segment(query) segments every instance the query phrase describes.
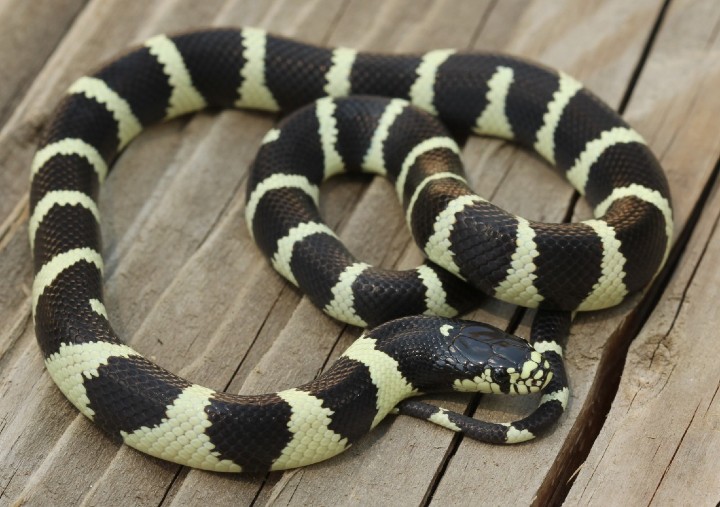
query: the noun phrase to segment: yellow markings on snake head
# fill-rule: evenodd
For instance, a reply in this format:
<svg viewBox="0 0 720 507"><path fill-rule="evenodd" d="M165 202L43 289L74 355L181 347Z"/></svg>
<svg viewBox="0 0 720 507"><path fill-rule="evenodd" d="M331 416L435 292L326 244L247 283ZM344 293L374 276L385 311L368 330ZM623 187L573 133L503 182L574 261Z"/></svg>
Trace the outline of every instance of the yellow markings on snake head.
<svg viewBox="0 0 720 507"><path fill-rule="evenodd" d="M292 413L288 427L293 436L292 440L286 445L281 454L272 465L271 470L278 470L298 467L312 464L336 455L345 450L348 446L347 439L329 429L332 419L333 411L322 406L322 400L306 392L294 388L276 394L291 406Z"/></svg>
<svg viewBox="0 0 720 507"><path fill-rule="evenodd" d="M547 369L549 369L549 364L542 356L540 352L533 350L530 355L530 359L524 362L520 374L520 379L516 381L515 385L517 389L518 394L526 394L525 390L528 389L532 392L539 390L539 384L538 380L543 377L544 372L540 367L541 364L545 364Z"/></svg>
<svg viewBox="0 0 720 507"><path fill-rule="evenodd" d="M561 358L563 355L563 351L560 345L553 341L538 341L533 344L533 346L538 352L543 353L547 351L551 351L557 353ZM544 367L549 368L549 364Z"/></svg>
<svg viewBox="0 0 720 507"><path fill-rule="evenodd" d="M551 371L548 371L548 373L546 377L546 380L543 386L544 387L551 381L554 375L555 374ZM549 362L547 365L547 369L549 369Z"/></svg>
<svg viewBox="0 0 720 507"><path fill-rule="evenodd" d="M453 329L453 326L448 324L444 324L446 325L441 326L439 330L442 335L448 337L449 335L449 331Z"/></svg>
<svg viewBox="0 0 720 507"><path fill-rule="evenodd" d="M108 320L107 310L102 302L98 299L92 298L89 302L91 309L97 314L101 316L106 320Z"/></svg>
<svg viewBox="0 0 720 507"><path fill-rule="evenodd" d="M529 378L532 372L533 371L537 368L537 364L533 361L526 361L523 365L520 377L522 378L520 379L525 379Z"/></svg>
<svg viewBox="0 0 720 507"><path fill-rule="evenodd" d="M527 384L523 383L518 383L515 387L516 394L523 395L529 394L531 392L532 392L530 388Z"/></svg>
<svg viewBox="0 0 720 507"><path fill-rule="evenodd" d="M540 364L544 362L548 364L543 358L539 351L533 350L530 354L530 359L524 362L522 369L520 372L520 379L525 380L530 379L534 372L540 368ZM531 385L532 383L525 382L521 383Z"/></svg>
<svg viewBox="0 0 720 507"><path fill-rule="evenodd" d="M485 369L485 371L472 379L456 379L453 384L454 390L461 392L478 392L486 394L491 394L495 392L499 392L499 385L493 382L493 381L490 369ZM493 384L497 387L498 391L494 390Z"/></svg>
<svg viewBox="0 0 720 507"><path fill-rule="evenodd" d="M550 382L553 379L554 375L552 371L547 371L546 375L545 375L544 379L540 385L536 384L535 385L531 390L534 392L537 392L545 388Z"/></svg>
<svg viewBox="0 0 720 507"><path fill-rule="evenodd" d="M546 386L553 377L549 361L543 358L540 352L532 351L529 359L524 363L520 372L510 372L510 394L519 394L521 395L538 392Z"/></svg>

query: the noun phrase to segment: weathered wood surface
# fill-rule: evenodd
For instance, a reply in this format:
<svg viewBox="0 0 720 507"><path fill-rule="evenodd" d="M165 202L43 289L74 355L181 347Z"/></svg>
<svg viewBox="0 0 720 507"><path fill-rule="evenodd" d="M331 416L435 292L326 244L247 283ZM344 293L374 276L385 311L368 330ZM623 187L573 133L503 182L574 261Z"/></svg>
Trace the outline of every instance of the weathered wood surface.
<svg viewBox="0 0 720 507"><path fill-rule="evenodd" d="M720 383L713 332L716 269L715 230L720 200L713 192L695 228L695 211L712 185L720 149L719 125L720 43L717 38L720 9L714 0L655 0L421 1L414 0L216 1L169 0L151 3L138 0L40 1L0 0L0 61L4 66L0 81L0 290L0 505L170 505L228 504L349 505L494 505L562 503L577 504L717 503L720 483L714 464L720 439L713 395ZM387 419L367 438L338 458L302 470L258 476L228 476L188 470L116 445L73 409L44 372L30 317L31 268L27 240L27 173L38 131L54 103L75 78L127 46L156 33L209 25L254 25L311 42L393 52L449 47L512 51L573 73L626 116L659 155L670 177L680 239L667 272L658 278L657 289L616 309L578 317L568 344L567 361L573 392L568 413L549 437L514 448L488 447L410 418ZM101 195L106 273L106 304L115 329L130 344L165 367L212 388L244 393L278 390L310 380L345 349L360 331L329 320L272 271L250 240L243 221L246 169L273 117L245 112L207 113L152 128L127 148ZM501 142L471 138L463 152L474 188L501 205L532 219L561 221L570 211L580 218L588 216L565 183L538 160ZM387 266L408 266L420 260L387 182L362 178L330 182L322 204L324 216L361 259ZM482 398L477 413L501 420L529 411L533 401ZM488 300L472 316L504 327L522 316L509 306ZM463 411L468 405L468 397L443 398L443 404ZM537 198L517 200L517 192L531 188ZM516 332L527 336L529 316L524 317ZM622 382L615 400L613 389L622 370ZM693 363L705 366L690 374Z"/></svg>
<svg viewBox="0 0 720 507"><path fill-rule="evenodd" d="M629 350L620 386L605 424L579 474L567 499L568 504L694 505L717 505L720 500L720 471L717 467L720 453L720 375L717 302L720 295L720 240L717 229L720 212L720 198L717 185L712 185L710 196L677 267L653 312ZM672 178L678 220L682 221L689 211L683 193L693 190L695 177L712 172L720 151L719 122L720 98L716 92L720 86L720 4L712 1L672 2L665 24L638 84L627 116L631 120L653 107L657 110L651 114L656 148ZM666 82L663 87L656 86L659 80Z"/></svg>

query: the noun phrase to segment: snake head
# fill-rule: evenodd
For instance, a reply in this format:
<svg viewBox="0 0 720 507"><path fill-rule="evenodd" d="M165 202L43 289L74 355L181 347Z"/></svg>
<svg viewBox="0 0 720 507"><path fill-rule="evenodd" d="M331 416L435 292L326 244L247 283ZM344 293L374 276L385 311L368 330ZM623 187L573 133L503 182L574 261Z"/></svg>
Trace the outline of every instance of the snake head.
<svg viewBox="0 0 720 507"><path fill-rule="evenodd" d="M549 383L552 377L549 362L526 341L487 324L465 321L457 321L441 326L440 331L448 343L447 354L443 361L453 369L456 376L453 382L453 388L458 391L469 392L521 394L538 392Z"/></svg>

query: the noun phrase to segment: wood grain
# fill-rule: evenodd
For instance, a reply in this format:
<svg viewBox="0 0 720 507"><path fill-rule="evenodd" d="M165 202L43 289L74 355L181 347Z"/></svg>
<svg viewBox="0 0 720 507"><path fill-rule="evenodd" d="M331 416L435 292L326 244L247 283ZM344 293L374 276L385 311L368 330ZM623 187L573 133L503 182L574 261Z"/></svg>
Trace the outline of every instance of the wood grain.
<svg viewBox="0 0 720 507"><path fill-rule="evenodd" d="M333 460L300 470L264 475L229 476L195 471L150 458L116 444L74 411L44 371L30 316L31 268L27 243L27 172L38 132L58 98L73 79L125 48L156 33L216 25L253 25L310 42L392 52L429 50L440 47L511 51L573 73L608 102L618 107L639 73L626 116L649 141L669 171L679 228L683 229L710 178L720 149L718 135L710 135L717 118L718 57L713 28L719 13L711 0L673 1L646 61L642 55L662 8L663 1L384 0L164 1L91 0L85 4L63 0L77 12L22 18L52 25L47 38L23 54L28 69L9 96L1 95L0 161L0 278L8 289L0 292L0 505L148 505L249 504L313 505L542 504L561 501L579 460L583 459L605 414L595 412L596 397L608 398L603 381L612 376L635 332L633 324L652 308L650 298L637 298L619 308L577 318L566 355L573 389L570 410L549 437L514 448L492 447L461 439L447 431L410 418L389 418L356 446ZM168 369L215 389L244 393L275 391L308 381L329 365L358 335L360 330L331 321L276 275L252 243L243 222L246 170L273 116L227 110L206 113L150 128L122 154L101 195L106 276L106 303L114 327L124 340ZM329 181L321 203L323 215L360 259L387 267L410 267L421 259L408 233L389 183L366 177ZM534 157L502 142L472 138L463 152L473 186L487 198L533 220L561 220L574 205L573 193L560 177ZM640 400L651 398L648 385L626 376L610 418L568 498L569 505L613 498L608 491L621 471L598 456L605 452L632 457L622 449L641 430L619 415L636 393ZM652 474L668 466L654 501L673 500L671 480L684 484L712 484L712 410L694 423L674 459L653 463ZM686 267L678 270L662 302L638 339L649 343L678 350L670 358L685 366L698 350L681 346L678 322L667 315L699 314L708 308L679 302L695 271ZM478 417L506 420L529 411L534 400L479 399ZM690 266L711 266L712 224L701 221L686 254ZM687 407L706 399L683 382L674 395L684 397L660 454L677 443L678 428L687 423ZM472 317L506 327L516 315L516 308L487 299ZM640 360L634 345L625 368L641 379L666 378ZM697 450L689 441L708 444L698 473L691 477L683 466ZM459 411L476 405L465 396L448 396L436 401ZM6 8L18 0L0 1L0 27L19 27ZM517 200L518 189L530 189L537 198ZM1 45L0 56L14 62L12 51ZM527 337L530 314L517 327ZM712 388L717 369L703 372ZM617 443L607 433L611 431L627 435ZM705 285L697 297L712 298ZM575 216L588 216L581 204ZM654 413L639 412L637 422ZM658 427L656 441L666 436Z"/></svg>
<svg viewBox="0 0 720 507"><path fill-rule="evenodd" d="M717 470L717 458L720 447L718 391L720 387L720 346L717 341L718 257L720 239L717 230L720 206L717 184L713 183L710 196L699 214L699 220L665 292L629 352L619 390L605 424L578 476L567 500L567 505L606 505L616 503L639 505L715 505L720 499L720 475ZM717 29L720 24L720 8L715 1L674 2L636 91L628 112L630 117L647 115L647 125L652 125L665 168L670 173L678 222L686 221L697 198L698 179L715 172L720 150L718 135L704 135L717 130L720 100L714 91L720 83L720 42ZM688 199L686 193L694 193L694 199Z"/></svg>
<svg viewBox="0 0 720 507"><path fill-rule="evenodd" d="M39 0L31 2L20 0L1 0L0 5L0 74L0 166L5 167L7 161L13 158L16 154L7 150L1 140L8 131L6 124L13 111L21 100L53 51L85 4L87 0ZM16 199L10 197L20 195L25 191L26 179L16 179L12 171L2 170L0 174L0 240L6 233L11 222L8 215L14 215L17 219L18 211ZM30 130L24 132L14 131L14 137L29 137L34 133Z"/></svg>

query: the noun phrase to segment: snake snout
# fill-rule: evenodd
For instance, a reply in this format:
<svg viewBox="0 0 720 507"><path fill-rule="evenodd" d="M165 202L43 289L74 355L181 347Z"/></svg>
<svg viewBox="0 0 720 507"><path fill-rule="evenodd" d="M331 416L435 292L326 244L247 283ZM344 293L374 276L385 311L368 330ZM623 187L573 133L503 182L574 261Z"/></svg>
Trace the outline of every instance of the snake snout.
<svg viewBox="0 0 720 507"><path fill-rule="evenodd" d="M511 374L511 378L509 394L525 394L538 392L545 388L552 379L553 373L550 367L550 363L544 358L540 352L533 350L528 356L519 369Z"/></svg>

